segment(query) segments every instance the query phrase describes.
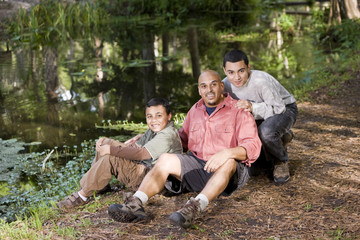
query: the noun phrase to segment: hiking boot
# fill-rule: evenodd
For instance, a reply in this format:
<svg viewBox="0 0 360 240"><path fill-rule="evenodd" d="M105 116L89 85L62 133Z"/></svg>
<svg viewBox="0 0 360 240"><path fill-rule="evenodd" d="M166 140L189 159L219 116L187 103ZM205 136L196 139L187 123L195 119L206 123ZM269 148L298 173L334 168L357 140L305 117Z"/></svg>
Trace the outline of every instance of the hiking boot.
<svg viewBox="0 0 360 240"><path fill-rule="evenodd" d="M287 146L292 140L294 136L293 132L290 130L286 132L285 132L284 136L283 134L281 141L282 140L283 145L285 149L286 150L287 150Z"/></svg>
<svg viewBox="0 0 360 240"><path fill-rule="evenodd" d="M123 198L125 203L121 204L113 204L109 206L108 211L109 216L115 220L121 222L137 222L141 220L144 220L147 216L144 210L143 205L140 199L136 197L135 197L130 193L124 193Z"/></svg>
<svg viewBox="0 0 360 240"><path fill-rule="evenodd" d="M178 225L184 228L188 228L192 223L193 221L200 212L200 207L199 198L197 201L195 198L191 197L189 201L187 202L183 208L171 214L169 218L170 220L173 224Z"/></svg>
<svg viewBox="0 0 360 240"><path fill-rule="evenodd" d="M289 179L290 176L289 171L288 162L282 162L275 164L274 167L273 175L275 183L286 183Z"/></svg>
<svg viewBox="0 0 360 240"><path fill-rule="evenodd" d="M80 206L87 204L89 202L89 198L88 197L87 201L82 200L77 191L71 195L67 197L63 200L57 203L56 206L59 208L69 209Z"/></svg>

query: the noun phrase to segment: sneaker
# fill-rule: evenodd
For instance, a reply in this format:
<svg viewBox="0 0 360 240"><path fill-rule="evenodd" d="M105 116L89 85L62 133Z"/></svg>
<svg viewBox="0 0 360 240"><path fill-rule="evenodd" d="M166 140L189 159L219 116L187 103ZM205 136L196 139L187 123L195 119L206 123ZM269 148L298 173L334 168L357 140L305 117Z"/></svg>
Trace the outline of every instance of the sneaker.
<svg viewBox="0 0 360 240"><path fill-rule="evenodd" d="M57 203L56 205L58 208L69 209L80 206L87 204L89 202L89 198L88 197L87 201L81 200L83 199L79 196L78 192L76 192L71 195L67 197L63 200Z"/></svg>
<svg viewBox="0 0 360 240"><path fill-rule="evenodd" d="M281 140L282 140L283 145L285 149L286 150L287 150L287 146L292 140L294 136L293 132L290 130L286 132L283 136Z"/></svg>
<svg viewBox="0 0 360 240"><path fill-rule="evenodd" d="M138 221L146 219L147 216L144 210L143 205L140 199L136 197L135 197L130 193L124 193L123 198L125 203L121 204L113 204L109 206L108 211L109 216L113 219L120 222L138 222Z"/></svg>
<svg viewBox="0 0 360 240"><path fill-rule="evenodd" d="M282 162L274 165L274 168L273 175L275 183L285 183L289 180L290 176L289 171L288 162Z"/></svg>
<svg viewBox="0 0 360 240"><path fill-rule="evenodd" d="M199 198L197 201L195 198L191 197L189 201L187 202L183 208L171 214L169 218L170 220L173 224L178 225L184 228L188 228L192 223L193 221L200 212L200 207Z"/></svg>

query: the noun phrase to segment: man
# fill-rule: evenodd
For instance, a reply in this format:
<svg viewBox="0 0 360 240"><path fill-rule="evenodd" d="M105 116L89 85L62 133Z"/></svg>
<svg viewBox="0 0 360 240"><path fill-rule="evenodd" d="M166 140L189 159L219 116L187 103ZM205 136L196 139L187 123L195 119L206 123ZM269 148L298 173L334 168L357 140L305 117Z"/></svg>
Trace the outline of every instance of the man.
<svg viewBox="0 0 360 240"><path fill-rule="evenodd" d="M250 70L250 65L246 54L240 50L233 50L224 55L223 65L223 69L227 77L223 81L225 89L234 99L239 99L236 106L252 113L258 125L258 131L263 147L265 155L267 161L271 161L274 165L273 175L275 183L284 183L288 181L290 177L288 163L289 159L286 149L286 145L292 140L293 136L291 128L295 123L298 111L295 98L273 77L264 71Z"/></svg>
<svg viewBox="0 0 360 240"><path fill-rule="evenodd" d="M108 188L110 188L109 183L113 175L121 182L129 187L137 189L145 175L156 162L159 157L162 153L182 153L182 148L181 141L176 128L171 120L170 106L167 100L160 98L153 98L147 103L145 111L146 121L149 128L143 135L139 135L131 139L124 143L114 140L106 138L100 138L96 144L96 156L90 169L82 178L80 182L81 190L72 194L57 204L58 208L64 208L68 209L89 203L89 197L95 192L103 192Z"/></svg>
<svg viewBox="0 0 360 240"><path fill-rule="evenodd" d="M260 153L261 145L253 115L235 107L236 100L232 99L229 95L223 93L224 86L218 73L214 71L209 70L202 73L198 80L198 90L201 98L189 111L179 132L184 149L190 150L188 154L163 154L153 168L145 177L138 190L133 196L129 195L125 196L123 204L112 204L108 210L109 216L118 221L136 221L147 218L143 206L149 198L160 192L165 186L167 190L175 193L194 192L200 192L196 197L189 200L184 207L170 216L171 222L185 228L191 225L195 217L207 207L208 203L221 194L228 195L245 184L249 177L247 168L256 160Z"/></svg>

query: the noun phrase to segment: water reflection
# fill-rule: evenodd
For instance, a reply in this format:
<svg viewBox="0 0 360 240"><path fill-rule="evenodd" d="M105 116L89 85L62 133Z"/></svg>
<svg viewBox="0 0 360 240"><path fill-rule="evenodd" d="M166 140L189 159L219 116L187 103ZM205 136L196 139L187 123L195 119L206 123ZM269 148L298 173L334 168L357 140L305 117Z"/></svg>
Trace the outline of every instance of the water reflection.
<svg viewBox="0 0 360 240"><path fill-rule="evenodd" d="M294 34L290 39L286 39L273 17L247 17L252 13L240 14L214 15L190 20L174 27L161 19L115 18L103 25L101 29L78 33L71 31L30 44L23 44L9 53L1 53L0 58L0 138L7 139L15 137L27 142L38 141L43 143L42 147L51 148L57 146L78 144L83 140L111 134L94 128L95 123L100 124L103 119L143 121L143 104L153 96L161 96L169 99L175 112L186 112L199 97L195 86L197 78L202 70L211 68L222 74L222 58L224 53L232 48L239 48L248 53L253 69L265 70L275 76L289 89L297 82L301 74L311 63L312 46L309 41L304 41L305 37L298 38ZM274 35L268 34L273 24L275 28Z"/></svg>

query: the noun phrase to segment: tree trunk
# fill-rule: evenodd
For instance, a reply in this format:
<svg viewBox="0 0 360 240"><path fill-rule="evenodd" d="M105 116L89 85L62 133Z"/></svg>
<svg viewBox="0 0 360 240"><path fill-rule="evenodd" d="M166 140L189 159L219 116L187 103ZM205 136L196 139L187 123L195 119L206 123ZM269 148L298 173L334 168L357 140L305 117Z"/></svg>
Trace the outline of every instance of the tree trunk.
<svg viewBox="0 0 360 240"><path fill-rule="evenodd" d="M334 25L341 24L342 19L355 19L360 18L360 12L358 6L357 0L333 0L329 1L331 2L330 10L328 22L328 30L331 25Z"/></svg>
<svg viewBox="0 0 360 240"><path fill-rule="evenodd" d="M144 99L146 104L151 98L155 96L155 78L156 68L155 64L154 43L154 37L150 30L146 30L144 31L143 40L142 59L145 60L149 60L150 64L149 66L145 67L143 67L143 78L142 76L144 91Z"/></svg>
<svg viewBox="0 0 360 240"><path fill-rule="evenodd" d="M200 61L198 45L198 38L196 28L192 26L190 26L187 32L187 36L190 54L191 55L192 71L194 79L197 81L197 80L200 75Z"/></svg>
<svg viewBox="0 0 360 240"><path fill-rule="evenodd" d="M99 86L102 81L103 81L103 78L104 74L102 68L102 59L101 61L102 55L103 45L100 39L96 37L95 38L95 56L97 60L96 65L96 74L95 78L98 83ZM99 92L97 96L99 104L99 116L101 120L103 119L104 115L104 106L103 91Z"/></svg>
<svg viewBox="0 0 360 240"><path fill-rule="evenodd" d="M330 9L329 17L328 22L328 28L332 25L342 24L341 23L341 19L340 6L338 0L331 0Z"/></svg>
<svg viewBox="0 0 360 240"><path fill-rule="evenodd" d="M356 19L360 18L360 12L358 7L358 3L357 0L344 0L343 2L342 0L344 10L345 18L348 19Z"/></svg>

